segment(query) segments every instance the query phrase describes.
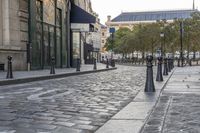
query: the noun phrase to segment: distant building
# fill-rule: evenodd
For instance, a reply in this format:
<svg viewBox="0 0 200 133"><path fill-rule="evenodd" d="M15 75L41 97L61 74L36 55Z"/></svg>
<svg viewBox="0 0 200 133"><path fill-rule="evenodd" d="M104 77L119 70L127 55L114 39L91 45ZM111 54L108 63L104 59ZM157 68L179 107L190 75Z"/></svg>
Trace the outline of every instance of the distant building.
<svg viewBox="0 0 200 133"><path fill-rule="evenodd" d="M101 25L101 53L104 53L106 50L104 47L106 43L107 37L108 39L108 33L107 35L108 31L107 33L107 27L103 25Z"/></svg>
<svg viewBox="0 0 200 133"><path fill-rule="evenodd" d="M74 9L72 8L71 19L71 31L72 41L71 46L72 50L71 57L72 57L70 62L71 66L76 66L76 59L79 58L81 59L81 63L84 64L89 64L93 63L93 59L95 58L99 59L99 55L101 43L100 34L101 36L101 28L99 22L98 15L92 10L91 1L89 0L75 0L73 1L72 2L72 7L74 7L76 7Z"/></svg>
<svg viewBox="0 0 200 133"><path fill-rule="evenodd" d="M199 11L195 9L190 9L192 10L176 10L156 11L138 12L123 12L119 15L113 19L111 21L111 16L108 16L108 18L106 24L107 27L111 28L111 27L116 29L117 30L121 27L126 27L132 29L134 26L135 25L143 23L151 23L155 22L159 20L173 21L175 19L184 19L191 18L191 14L197 11Z"/></svg>
<svg viewBox="0 0 200 133"><path fill-rule="evenodd" d="M116 32L119 28L128 28L132 30L136 25L141 24L154 23L161 20L165 20L168 22L173 22L175 18L176 19L184 19L191 18L191 16L194 12L198 12L199 11L194 8L195 6L193 3L193 9L187 10L171 10L157 11L153 11L135 12L123 12L115 18L111 19L111 16L107 16L107 22L105 23L107 28L107 33L104 33L108 35L108 36L112 36L111 35L110 31L114 29L115 29ZM111 51L109 52L107 53L111 55Z"/></svg>

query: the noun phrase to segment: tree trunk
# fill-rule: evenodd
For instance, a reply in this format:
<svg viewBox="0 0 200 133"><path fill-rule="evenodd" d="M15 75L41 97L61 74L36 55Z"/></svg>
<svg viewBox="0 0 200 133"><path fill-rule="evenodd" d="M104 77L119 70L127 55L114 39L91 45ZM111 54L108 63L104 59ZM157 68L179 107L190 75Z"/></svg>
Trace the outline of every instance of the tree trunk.
<svg viewBox="0 0 200 133"><path fill-rule="evenodd" d="M196 59L196 52L194 50L193 55L193 59Z"/></svg>
<svg viewBox="0 0 200 133"><path fill-rule="evenodd" d="M142 53L142 64L144 64L145 54L144 50Z"/></svg>
<svg viewBox="0 0 200 133"><path fill-rule="evenodd" d="M188 43L187 50L187 59L189 59L189 53L190 53L189 49L189 45Z"/></svg>

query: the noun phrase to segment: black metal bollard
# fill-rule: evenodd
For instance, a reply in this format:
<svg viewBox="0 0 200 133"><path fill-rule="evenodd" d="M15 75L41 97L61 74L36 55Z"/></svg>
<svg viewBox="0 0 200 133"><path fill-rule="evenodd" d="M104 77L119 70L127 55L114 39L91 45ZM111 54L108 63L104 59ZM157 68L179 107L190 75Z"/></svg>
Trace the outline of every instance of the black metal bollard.
<svg viewBox="0 0 200 133"><path fill-rule="evenodd" d="M115 60L113 58L111 61L111 66L114 67L115 67Z"/></svg>
<svg viewBox="0 0 200 133"><path fill-rule="evenodd" d="M106 68L109 68L109 60L107 58L106 64Z"/></svg>
<svg viewBox="0 0 200 133"><path fill-rule="evenodd" d="M97 70L97 61L95 57L94 59L94 65L93 70Z"/></svg>
<svg viewBox="0 0 200 133"><path fill-rule="evenodd" d="M171 72L173 69L173 60L174 59L170 58L170 62Z"/></svg>
<svg viewBox="0 0 200 133"><path fill-rule="evenodd" d="M164 59L164 70L163 75L166 75L164 76L168 75L168 70L167 63L168 61L167 60L169 59L165 58Z"/></svg>
<svg viewBox="0 0 200 133"><path fill-rule="evenodd" d="M193 60L189 59L189 66L192 66L192 61Z"/></svg>
<svg viewBox="0 0 200 133"><path fill-rule="evenodd" d="M180 67L180 59L178 57L178 62L177 66Z"/></svg>
<svg viewBox="0 0 200 133"><path fill-rule="evenodd" d="M51 57L51 65L50 74L55 74L55 57Z"/></svg>
<svg viewBox="0 0 200 133"><path fill-rule="evenodd" d="M173 59L171 57L170 59L171 71L173 70Z"/></svg>
<svg viewBox="0 0 200 133"><path fill-rule="evenodd" d="M79 72L80 70L80 60L81 59L77 58L76 71Z"/></svg>
<svg viewBox="0 0 200 133"><path fill-rule="evenodd" d="M172 58L172 67L174 70L174 58Z"/></svg>
<svg viewBox="0 0 200 133"><path fill-rule="evenodd" d="M167 63L168 72L171 72L171 60L168 56Z"/></svg>
<svg viewBox="0 0 200 133"><path fill-rule="evenodd" d="M7 57L8 61L8 66L7 75L7 79L12 79L13 78L12 65L12 56L9 56Z"/></svg>
<svg viewBox="0 0 200 133"><path fill-rule="evenodd" d="M153 56L149 55L148 55L146 59L147 59L147 74L145 88L145 92L155 92L155 88L153 78L153 68L152 70L153 66L152 64Z"/></svg>
<svg viewBox="0 0 200 133"><path fill-rule="evenodd" d="M156 81L163 81L162 68L162 57L158 57L158 61L157 74Z"/></svg>

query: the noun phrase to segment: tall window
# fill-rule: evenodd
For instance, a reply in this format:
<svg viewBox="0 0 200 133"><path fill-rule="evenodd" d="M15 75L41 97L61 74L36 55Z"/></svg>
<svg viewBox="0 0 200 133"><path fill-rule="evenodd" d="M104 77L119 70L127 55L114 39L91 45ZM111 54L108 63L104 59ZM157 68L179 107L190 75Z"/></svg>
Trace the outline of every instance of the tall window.
<svg viewBox="0 0 200 133"><path fill-rule="evenodd" d="M73 32L73 59L81 58L80 57L80 33L78 32Z"/></svg>
<svg viewBox="0 0 200 133"><path fill-rule="evenodd" d="M35 54L32 54L33 61L33 65L35 66L39 65L37 66L41 66L41 59L42 43L42 21L43 17L42 12L42 8L43 6L41 1L39 0L37 0L36 3L36 43L32 46L34 53Z"/></svg>
<svg viewBox="0 0 200 133"><path fill-rule="evenodd" d="M61 59L62 55L62 35L61 37L62 33L61 29L62 23L62 10L58 8L56 10L56 64L58 67L61 66L62 62L62 57Z"/></svg>
<svg viewBox="0 0 200 133"><path fill-rule="evenodd" d="M49 67L51 59L51 57L55 57L56 61L56 65L57 67L61 67L63 62L62 59L64 54L62 48L62 20L63 22L62 13L62 9L66 9L63 7L67 5L63 4L66 0L35 0L36 4L35 13L35 22L34 28L35 40L32 46L32 61L33 67L38 68L42 68ZM56 1L58 2L56 5Z"/></svg>

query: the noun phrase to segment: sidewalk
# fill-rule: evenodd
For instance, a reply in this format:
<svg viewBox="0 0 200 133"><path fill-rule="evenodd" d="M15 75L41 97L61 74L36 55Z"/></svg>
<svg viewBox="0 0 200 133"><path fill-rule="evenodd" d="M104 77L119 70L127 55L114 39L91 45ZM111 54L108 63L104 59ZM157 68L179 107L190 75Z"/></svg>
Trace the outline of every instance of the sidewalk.
<svg viewBox="0 0 200 133"><path fill-rule="evenodd" d="M156 93L145 93L143 88L137 95L133 100L133 101L129 103L129 104L113 117L105 124L95 132L98 133L139 133L141 130L145 122L148 118L148 117L154 108L161 94L161 92L165 86L167 82L170 78L173 72L173 70L168 76L164 76L164 81L162 82L158 82L154 81L156 90ZM154 68L154 80L156 75L156 70ZM152 132L155 133L157 132Z"/></svg>
<svg viewBox="0 0 200 133"><path fill-rule="evenodd" d="M94 71L93 69L93 65L81 65L81 70L80 72L76 72L76 68L71 68L55 69L56 74L54 75L50 75L50 70L48 69L43 70L25 71L14 71L13 74L14 78L12 79L6 79L6 76L7 72L0 72L0 86L5 85L14 84L30 82L34 81L50 79L54 78L58 78L70 76L85 74L91 73L104 71L116 69L111 67L108 69L106 69L106 65L105 64L97 63L97 70Z"/></svg>
<svg viewBox="0 0 200 133"><path fill-rule="evenodd" d="M157 104L148 120L145 125L142 131L142 133L193 133L200 133L200 67L195 66L197 67L191 67L177 68L167 84Z"/></svg>

